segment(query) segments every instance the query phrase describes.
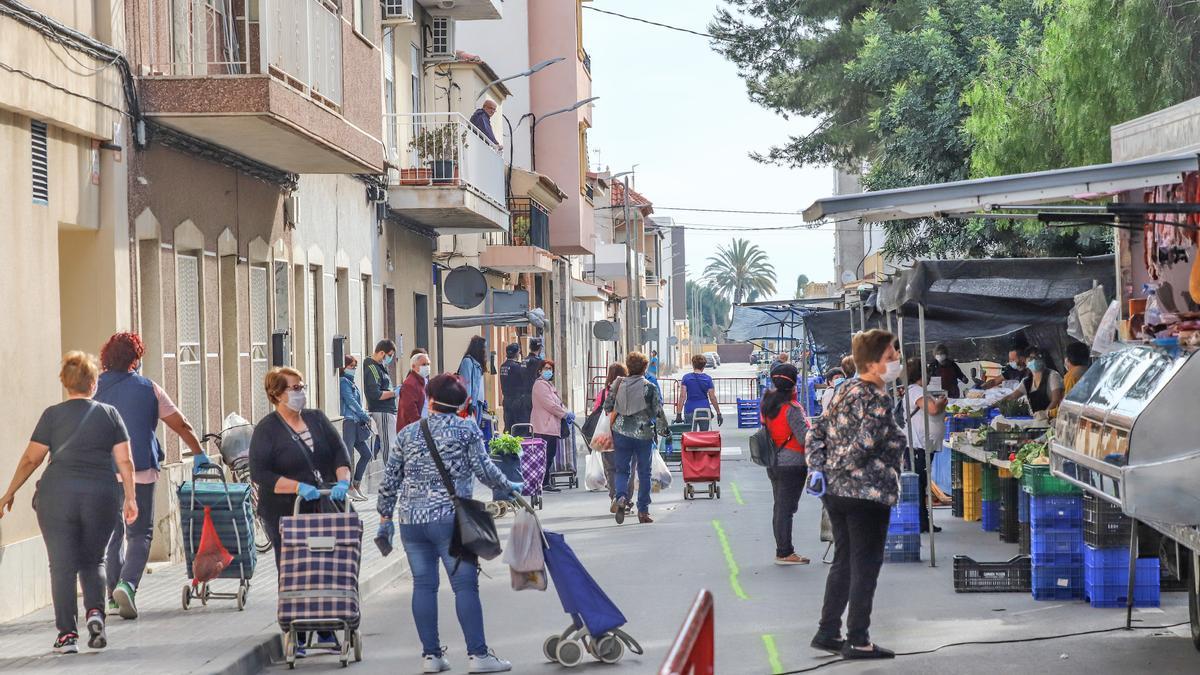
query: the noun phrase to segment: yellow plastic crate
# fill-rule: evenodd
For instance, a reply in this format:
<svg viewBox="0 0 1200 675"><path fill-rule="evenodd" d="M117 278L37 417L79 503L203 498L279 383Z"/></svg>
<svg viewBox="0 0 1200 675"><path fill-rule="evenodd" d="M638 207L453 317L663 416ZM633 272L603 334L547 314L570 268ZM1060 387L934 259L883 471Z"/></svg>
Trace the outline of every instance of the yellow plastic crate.
<svg viewBox="0 0 1200 675"><path fill-rule="evenodd" d="M998 477L1004 479L1013 477L1012 473L1008 469L998 468Z"/></svg>
<svg viewBox="0 0 1200 675"><path fill-rule="evenodd" d="M978 491L982 489L982 465L977 463L967 464L963 463L962 488L964 493Z"/></svg>
<svg viewBox="0 0 1200 675"><path fill-rule="evenodd" d="M969 522L973 522L981 520L982 516L982 491L966 492L964 489L963 498L963 520Z"/></svg>

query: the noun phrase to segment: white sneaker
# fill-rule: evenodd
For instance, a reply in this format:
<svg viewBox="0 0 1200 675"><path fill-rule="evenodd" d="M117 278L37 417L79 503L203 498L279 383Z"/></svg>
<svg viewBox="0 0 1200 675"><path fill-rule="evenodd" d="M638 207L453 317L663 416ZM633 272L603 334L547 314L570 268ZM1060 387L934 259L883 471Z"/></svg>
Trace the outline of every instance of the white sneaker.
<svg viewBox="0 0 1200 675"><path fill-rule="evenodd" d="M444 655L427 655L423 657L423 673L440 673L451 669L451 665Z"/></svg>
<svg viewBox="0 0 1200 675"><path fill-rule="evenodd" d="M351 500L357 502L367 501L367 496L363 493L359 487L351 487L349 491L349 495Z"/></svg>
<svg viewBox="0 0 1200 675"><path fill-rule="evenodd" d="M468 656L468 673L485 673L506 672L511 670L512 666L510 662L497 658L494 653L489 653L481 656L473 655Z"/></svg>

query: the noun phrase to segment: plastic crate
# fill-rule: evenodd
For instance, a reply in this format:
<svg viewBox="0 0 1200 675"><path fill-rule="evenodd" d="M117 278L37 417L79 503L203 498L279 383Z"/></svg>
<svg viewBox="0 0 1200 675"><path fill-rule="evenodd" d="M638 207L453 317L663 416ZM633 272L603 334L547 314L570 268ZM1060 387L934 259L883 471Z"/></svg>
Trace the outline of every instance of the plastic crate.
<svg viewBox="0 0 1200 675"><path fill-rule="evenodd" d="M983 531L999 531L1000 527L1000 505L999 501L989 500L984 499L981 503L981 527Z"/></svg>
<svg viewBox="0 0 1200 675"><path fill-rule="evenodd" d="M982 479L981 483L982 487L983 499L997 501L1001 499L1001 479L999 478L997 468L990 465L985 465L982 471Z"/></svg>
<svg viewBox="0 0 1200 675"><path fill-rule="evenodd" d="M954 590L959 593L980 592L1015 592L1032 590L1032 566L1030 557L1026 555L1018 555L1005 562L978 562L964 555L956 555L954 559Z"/></svg>
<svg viewBox="0 0 1200 675"><path fill-rule="evenodd" d="M1008 459L1010 454L1017 451L1027 442L1037 439L1046 433L1046 428L1038 428L1034 429L1025 429L1009 431L999 431L993 430L989 432L986 438L984 447L986 452L994 454L1001 459Z"/></svg>
<svg viewBox="0 0 1200 675"><path fill-rule="evenodd" d="M919 477L916 473L910 472L904 472L900 474L900 502L918 502L920 498L920 486Z"/></svg>
<svg viewBox="0 0 1200 675"><path fill-rule="evenodd" d="M1031 553L1035 566L1040 565L1064 566L1069 565L1082 565L1083 559L1083 549L1082 532L1078 529L1041 529L1031 527Z"/></svg>
<svg viewBox="0 0 1200 675"><path fill-rule="evenodd" d="M964 492L975 492L982 490L982 477L983 465L975 462L968 462L964 460L963 465L962 485Z"/></svg>
<svg viewBox="0 0 1200 675"><path fill-rule="evenodd" d="M1032 566L1032 594L1035 600L1057 600L1082 599L1084 594L1083 571L1082 567L1070 566L1039 566L1035 561Z"/></svg>
<svg viewBox="0 0 1200 675"><path fill-rule="evenodd" d="M1026 465L1023 469L1022 478L1022 486L1024 490L1035 496L1066 495L1081 495L1082 491L1067 481L1051 475L1047 466Z"/></svg>
<svg viewBox="0 0 1200 675"><path fill-rule="evenodd" d="M1032 496L1030 502L1030 522L1033 529L1082 529L1083 521L1083 506L1081 497L1066 496Z"/></svg>
<svg viewBox="0 0 1200 675"><path fill-rule="evenodd" d="M1011 505L1003 500L1000 507L1000 518L999 537L1002 542L1009 543L1019 543L1019 538L1020 524L1017 518L1015 504Z"/></svg>
<svg viewBox="0 0 1200 675"><path fill-rule="evenodd" d="M946 436L948 439L950 433L960 432L981 427L985 425L987 421L985 417L968 417L950 416L945 418Z"/></svg>
<svg viewBox="0 0 1200 675"><path fill-rule="evenodd" d="M1094 607L1126 607L1128 597L1128 550L1120 548L1098 548L1084 547L1084 573L1085 596ZM1136 573L1134 591L1134 607L1154 607L1160 604L1160 561L1156 558L1141 558L1136 561Z"/></svg>
<svg viewBox="0 0 1200 675"><path fill-rule="evenodd" d="M901 502L891 508L891 518L889 523L888 534L919 534L920 514L919 504Z"/></svg>
<svg viewBox="0 0 1200 675"><path fill-rule="evenodd" d="M1029 511L1031 495L1023 490L1019 490L1018 495L1018 521L1027 525L1030 521L1030 516Z"/></svg>
<svg viewBox="0 0 1200 675"><path fill-rule="evenodd" d="M961 453L955 452L951 452L951 489L962 489L962 469L963 461Z"/></svg>
<svg viewBox="0 0 1200 675"><path fill-rule="evenodd" d="M1083 523L1085 543L1096 548L1103 548L1127 546L1131 535L1132 520L1123 514L1119 506L1089 494L1085 494L1082 501L1083 507Z"/></svg>
<svg viewBox="0 0 1200 675"><path fill-rule="evenodd" d="M889 534L886 539L884 551L884 562L920 562L921 539L919 534L901 534L895 535Z"/></svg>
<svg viewBox="0 0 1200 675"><path fill-rule="evenodd" d="M1019 523L1018 540L1018 552L1023 555L1031 555L1031 529L1028 523Z"/></svg>
<svg viewBox="0 0 1200 675"><path fill-rule="evenodd" d="M960 518L963 517L963 506L964 494L962 488L960 487L952 489L952 500L953 500L951 508L952 517Z"/></svg>
<svg viewBox="0 0 1200 675"><path fill-rule="evenodd" d="M981 493L977 492L964 492L963 499L963 520L969 522L974 522L980 520L982 515L981 511L982 507Z"/></svg>

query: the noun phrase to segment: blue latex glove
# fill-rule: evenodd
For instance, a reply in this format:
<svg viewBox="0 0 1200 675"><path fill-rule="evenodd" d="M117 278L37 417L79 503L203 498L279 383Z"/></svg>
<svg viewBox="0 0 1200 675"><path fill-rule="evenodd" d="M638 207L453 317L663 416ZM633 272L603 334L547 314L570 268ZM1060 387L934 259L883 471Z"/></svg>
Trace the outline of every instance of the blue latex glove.
<svg viewBox="0 0 1200 675"><path fill-rule="evenodd" d="M195 472L209 468L213 466L213 464L207 455L203 454L195 454L193 457L193 471Z"/></svg>
<svg viewBox="0 0 1200 675"><path fill-rule="evenodd" d="M333 501L338 501L340 502L345 500L350 486L349 482L345 480L339 481L332 487L330 497Z"/></svg>
<svg viewBox="0 0 1200 675"><path fill-rule="evenodd" d="M510 481L509 484L511 491L513 495L520 495L523 489L524 483L519 481Z"/></svg>
<svg viewBox="0 0 1200 675"><path fill-rule="evenodd" d="M808 484L805 490L810 494L816 497L820 497L824 495L826 490L826 481L822 471L812 471L809 476Z"/></svg>
<svg viewBox="0 0 1200 675"><path fill-rule="evenodd" d="M314 501L320 498L319 490L315 486L305 483L298 483L297 494L305 501Z"/></svg>
<svg viewBox="0 0 1200 675"><path fill-rule="evenodd" d="M571 412L567 412L564 419L568 425L573 424L576 418L575 413Z"/></svg>
<svg viewBox="0 0 1200 675"><path fill-rule="evenodd" d="M390 545L393 541L395 532L395 523L389 520L381 522L377 531L376 539L385 539Z"/></svg>

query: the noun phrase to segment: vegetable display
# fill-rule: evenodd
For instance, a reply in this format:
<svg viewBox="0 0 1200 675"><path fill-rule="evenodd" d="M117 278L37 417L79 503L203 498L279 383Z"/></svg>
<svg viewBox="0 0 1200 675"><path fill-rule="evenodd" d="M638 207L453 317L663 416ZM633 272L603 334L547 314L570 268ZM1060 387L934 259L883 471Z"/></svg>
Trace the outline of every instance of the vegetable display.
<svg viewBox="0 0 1200 675"><path fill-rule="evenodd" d="M1015 478L1021 479L1025 465L1044 466L1049 464L1049 446L1054 434L1051 430L1038 440L1028 442L1015 452L1010 454L1009 458L1010 464L1010 471Z"/></svg>
<svg viewBox="0 0 1200 675"><path fill-rule="evenodd" d="M521 445L522 437L510 435L505 433L493 437L489 444L489 449L492 455L518 455L521 450Z"/></svg>

